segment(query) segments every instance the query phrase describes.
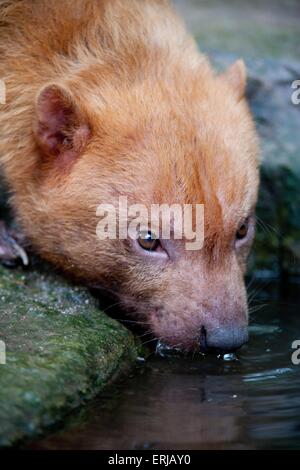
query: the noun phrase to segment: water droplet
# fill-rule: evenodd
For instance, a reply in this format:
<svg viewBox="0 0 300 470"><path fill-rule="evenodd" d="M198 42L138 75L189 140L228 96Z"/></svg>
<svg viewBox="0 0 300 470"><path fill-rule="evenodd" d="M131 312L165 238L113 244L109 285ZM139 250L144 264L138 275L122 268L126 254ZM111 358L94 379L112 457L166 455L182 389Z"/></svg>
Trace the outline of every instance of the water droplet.
<svg viewBox="0 0 300 470"><path fill-rule="evenodd" d="M232 361L237 360L237 357L235 353L227 353L223 355L223 360L226 361Z"/></svg>

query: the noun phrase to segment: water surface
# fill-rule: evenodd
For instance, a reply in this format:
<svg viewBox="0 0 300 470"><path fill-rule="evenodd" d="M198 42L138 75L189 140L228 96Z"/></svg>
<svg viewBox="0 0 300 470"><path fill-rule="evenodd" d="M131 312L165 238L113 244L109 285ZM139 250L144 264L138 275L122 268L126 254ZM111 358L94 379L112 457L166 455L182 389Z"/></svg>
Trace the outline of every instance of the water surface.
<svg viewBox="0 0 300 470"><path fill-rule="evenodd" d="M249 344L241 350L236 359L230 360L214 356L199 356L192 358L160 358L153 354L128 378L112 387L86 407L85 412L72 418L64 430L53 434L44 439L30 444L30 448L59 449L208 449L300 448L300 365L293 365L291 358L293 341L300 338L300 285L289 285L282 294L278 286L260 287L259 301L256 305L267 305L252 315Z"/></svg>

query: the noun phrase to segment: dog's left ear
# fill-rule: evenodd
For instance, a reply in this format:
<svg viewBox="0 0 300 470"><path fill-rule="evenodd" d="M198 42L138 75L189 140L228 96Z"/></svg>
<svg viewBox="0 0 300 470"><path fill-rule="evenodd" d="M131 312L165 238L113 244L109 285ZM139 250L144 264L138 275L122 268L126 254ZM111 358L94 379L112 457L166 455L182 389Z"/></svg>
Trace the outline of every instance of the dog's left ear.
<svg viewBox="0 0 300 470"><path fill-rule="evenodd" d="M241 59L234 63L221 75L223 79L225 79L230 85L236 95L238 100L242 99L245 93L246 88L247 76L246 66L243 60Z"/></svg>

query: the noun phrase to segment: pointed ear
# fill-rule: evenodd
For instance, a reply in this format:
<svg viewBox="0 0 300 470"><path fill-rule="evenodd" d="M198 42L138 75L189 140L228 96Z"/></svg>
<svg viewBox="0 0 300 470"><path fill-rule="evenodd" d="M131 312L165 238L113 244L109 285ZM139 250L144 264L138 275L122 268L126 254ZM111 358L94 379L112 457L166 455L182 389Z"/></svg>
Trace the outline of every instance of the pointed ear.
<svg viewBox="0 0 300 470"><path fill-rule="evenodd" d="M56 84L51 84L43 88L38 95L36 106L36 122L34 130L38 146L44 156L59 158L62 161L69 161L77 158L88 141L90 134L90 129L83 114L68 91L62 87Z"/></svg>
<svg viewBox="0 0 300 470"><path fill-rule="evenodd" d="M230 85L235 93L239 101L244 95L246 89L247 75L246 66L243 60L239 59L234 63L222 74L222 78L226 80Z"/></svg>

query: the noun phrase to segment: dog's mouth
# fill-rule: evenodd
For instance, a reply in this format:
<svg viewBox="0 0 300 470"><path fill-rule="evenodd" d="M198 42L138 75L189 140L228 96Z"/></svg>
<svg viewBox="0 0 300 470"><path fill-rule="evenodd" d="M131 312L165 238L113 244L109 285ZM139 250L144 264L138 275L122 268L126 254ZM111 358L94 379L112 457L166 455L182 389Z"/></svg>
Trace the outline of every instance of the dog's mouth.
<svg viewBox="0 0 300 470"><path fill-rule="evenodd" d="M192 354L194 356L195 354L208 355L220 357L224 358L224 360L229 360L236 357L236 352L244 345L242 344L236 347L235 346L226 348L218 347L213 347L209 346L207 339L207 333L206 328L202 325L200 332L199 341L194 343L190 343L184 346L176 346L162 340L157 340L155 347L155 353L162 357L174 357Z"/></svg>
<svg viewBox="0 0 300 470"><path fill-rule="evenodd" d="M175 331L174 328L164 328L163 330L155 323L144 317L137 317L136 308L133 308L132 303L128 306L128 302L124 308L124 302L119 300L118 296L109 295L106 291L106 296L104 296L104 292L97 289L96 291L99 302L99 307L110 316L121 322L124 326L128 328L140 338L142 346L159 356L164 357L177 357L201 354L201 355L220 356L234 354L248 341L248 325L244 324L232 323L224 327L218 326L208 329L202 324L196 331L194 327L189 329L187 325L182 324L180 330ZM132 307L132 312L130 312L129 306Z"/></svg>
<svg viewBox="0 0 300 470"><path fill-rule="evenodd" d="M209 356L213 357L221 358L225 361L230 361L237 360L238 356L237 355L237 351L227 351L219 349L215 349L206 347L195 347L194 350L187 350L187 351L177 347L171 346L161 341L157 341L155 349L155 354L162 358L177 358L185 356L190 356L194 357L197 353L203 356Z"/></svg>

